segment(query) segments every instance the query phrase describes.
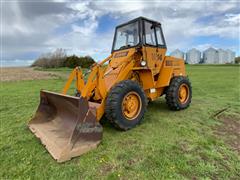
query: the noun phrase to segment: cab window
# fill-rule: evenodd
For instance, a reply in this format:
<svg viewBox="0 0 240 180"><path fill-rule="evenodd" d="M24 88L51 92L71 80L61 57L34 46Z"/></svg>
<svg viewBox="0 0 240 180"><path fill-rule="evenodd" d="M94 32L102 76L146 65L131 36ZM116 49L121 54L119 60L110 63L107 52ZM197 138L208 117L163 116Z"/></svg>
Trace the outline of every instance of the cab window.
<svg viewBox="0 0 240 180"><path fill-rule="evenodd" d="M139 36L138 21L137 21L130 24L125 25L116 29L115 39L114 44L113 50L125 49L130 47L137 46L139 43Z"/></svg>
<svg viewBox="0 0 240 180"><path fill-rule="evenodd" d="M160 27L156 27L155 30L156 28L157 41L158 45L163 46L164 44L164 43L161 30Z"/></svg>
<svg viewBox="0 0 240 180"><path fill-rule="evenodd" d="M157 45L156 40L154 29L154 28L153 24L146 21L144 22L145 30L145 36L146 44L155 46Z"/></svg>

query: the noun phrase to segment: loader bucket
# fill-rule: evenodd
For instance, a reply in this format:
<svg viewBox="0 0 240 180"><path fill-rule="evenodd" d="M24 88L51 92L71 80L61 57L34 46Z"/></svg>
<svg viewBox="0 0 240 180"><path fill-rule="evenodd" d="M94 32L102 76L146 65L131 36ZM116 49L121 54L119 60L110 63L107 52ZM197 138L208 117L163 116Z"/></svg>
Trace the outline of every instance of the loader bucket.
<svg viewBox="0 0 240 180"><path fill-rule="evenodd" d="M59 162L63 162L69 160L73 157L78 156L89 151L90 150L96 148L100 142L102 138L102 126L97 122L96 117L96 108L89 106L87 99L80 97L76 97L65 95L60 94L42 90L40 93L40 103L37 110L35 115L30 121L28 125L30 129L41 141L52 156Z"/></svg>

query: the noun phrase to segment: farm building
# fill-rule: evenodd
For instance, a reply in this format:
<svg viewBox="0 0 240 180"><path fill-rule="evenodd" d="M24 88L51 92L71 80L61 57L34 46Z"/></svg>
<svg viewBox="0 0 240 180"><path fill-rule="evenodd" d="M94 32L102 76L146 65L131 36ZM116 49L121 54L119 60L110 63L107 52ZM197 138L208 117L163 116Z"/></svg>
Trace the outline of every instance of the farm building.
<svg viewBox="0 0 240 180"><path fill-rule="evenodd" d="M184 52L183 52L178 49L174 50L173 53L172 51L170 55L174 57L184 59Z"/></svg>
<svg viewBox="0 0 240 180"><path fill-rule="evenodd" d="M235 52L232 51L228 49L228 50L219 49L217 50L211 47L203 51L203 56L201 60L201 52L195 48L193 48L186 52L185 61L189 64L197 64L201 63L208 64L220 64L233 63L235 59ZM169 54L172 56L178 58L184 59L184 52L183 52L178 49L176 49Z"/></svg>
<svg viewBox="0 0 240 180"><path fill-rule="evenodd" d="M201 58L201 52L198 50L194 48L190 50L186 53L186 62L189 64L198 64L200 62Z"/></svg>
<svg viewBox="0 0 240 180"><path fill-rule="evenodd" d="M234 63L235 57L235 52L232 51L228 49L227 51L226 49L226 60L227 58L226 63Z"/></svg>
<svg viewBox="0 0 240 180"><path fill-rule="evenodd" d="M220 64L224 64L228 62L227 53L226 51L222 49L218 49L219 65Z"/></svg>
<svg viewBox="0 0 240 180"><path fill-rule="evenodd" d="M219 63L219 59L218 52L217 50L211 47L207 49L208 50L203 51L203 63L208 64L217 64Z"/></svg>

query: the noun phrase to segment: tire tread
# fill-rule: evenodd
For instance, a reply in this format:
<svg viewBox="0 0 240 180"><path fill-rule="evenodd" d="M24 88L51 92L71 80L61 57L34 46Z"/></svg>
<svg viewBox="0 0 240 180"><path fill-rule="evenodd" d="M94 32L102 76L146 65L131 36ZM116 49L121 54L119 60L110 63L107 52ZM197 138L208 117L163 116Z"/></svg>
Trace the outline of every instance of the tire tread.
<svg viewBox="0 0 240 180"><path fill-rule="evenodd" d="M140 89L141 93L144 97L144 101L142 105L143 110L144 108L144 114L146 109L147 103L146 105L147 99L145 93L138 83L134 81L130 80L125 80L118 83L110 89L106 102L105 111L106 117L112 125L116 128L120 130L124 130L125 131L130 129L134 127L136 125L132 126L126 126L126 124L122 123L117 116L117 111L119 111L119 110L116 105L118 104L119 99L119 95L120 95L122 91L130 91L132 87L136 88L136 87ZM138 123L139 123L143 120L143 116L139 121Z"/></svg>
<svg viewBox="0 0 240 180"><path fill-rule="evenodd" d="M185 109L190 105L192 96L192 89L191 84L188 78L189 77L181 76L177 76L172 78L169 86L166 92L166 97L165 95L166 102L168 106L171 110L178 110ZM187 84L189 88L189 99L187 103L183 106L179 103L177 93L178 95L178 89L181 84L183 82Z"/></svg>

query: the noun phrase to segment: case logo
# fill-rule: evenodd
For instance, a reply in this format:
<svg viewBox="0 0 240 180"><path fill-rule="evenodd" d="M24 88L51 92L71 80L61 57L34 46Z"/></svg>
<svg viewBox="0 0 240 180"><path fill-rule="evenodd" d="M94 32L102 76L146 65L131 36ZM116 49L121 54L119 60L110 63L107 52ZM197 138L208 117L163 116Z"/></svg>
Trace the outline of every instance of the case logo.
<svg viewBox="0 0 240 180"><path fill-rule="evenodd" d="M123 51L125 52L120 52L115 54L114 57L115 58L117 58L127 56L129 51Z"/></svg>

